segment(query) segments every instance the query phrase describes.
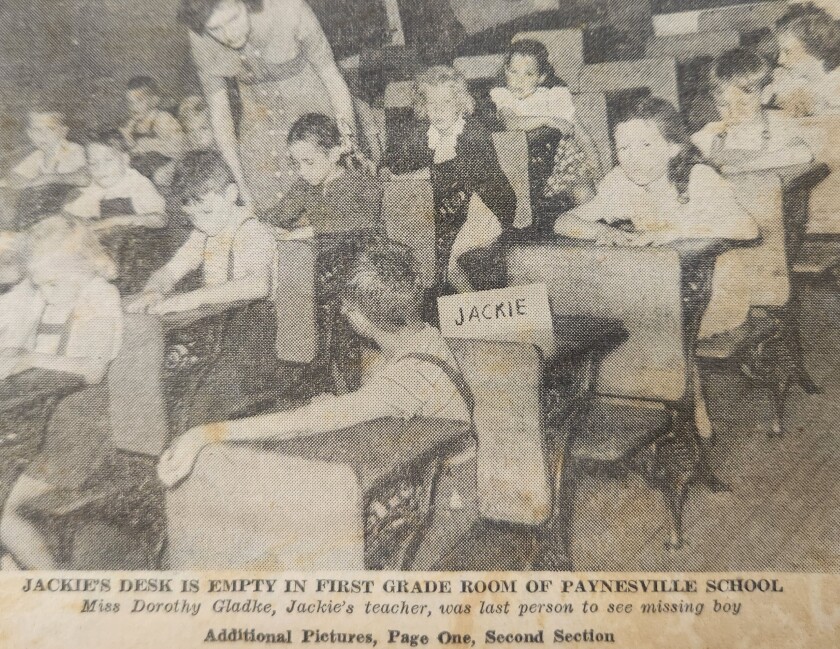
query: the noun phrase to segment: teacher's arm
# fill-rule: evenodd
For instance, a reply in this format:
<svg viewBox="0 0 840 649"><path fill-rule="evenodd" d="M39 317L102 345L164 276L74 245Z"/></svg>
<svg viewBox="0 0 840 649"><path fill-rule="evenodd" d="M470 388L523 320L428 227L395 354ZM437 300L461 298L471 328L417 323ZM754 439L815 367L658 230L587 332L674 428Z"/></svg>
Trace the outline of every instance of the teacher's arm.
<svg viewBox="0 0 840 649"><path fill-rule="evenodd" d="M211 126L216 144L222 156L229 167L239 188L241 197L246 204L251 204L251 197L245 181L239 154L239 149L227 87L223 79L215 78L201 80L210 115Z"/></svg>

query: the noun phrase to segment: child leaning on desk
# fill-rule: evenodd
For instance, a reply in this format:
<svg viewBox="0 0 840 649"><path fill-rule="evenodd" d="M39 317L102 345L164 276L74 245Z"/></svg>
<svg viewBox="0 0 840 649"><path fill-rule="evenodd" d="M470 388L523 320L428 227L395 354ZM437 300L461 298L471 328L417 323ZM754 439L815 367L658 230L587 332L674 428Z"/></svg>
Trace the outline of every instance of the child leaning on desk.
<svg viewBox="0 0 840 649"><path fill-rule="evenodd" d="M55 557L41 530L20 512L28 502L46 493L60 489L77 490L95 477L106 462L111 451L109 430L108 389L103 380L110 362L115 358L122 342L122 307L118 291L110 282L116 272L115 265L86 225L63 217L49 217L27 231L23 252L25 278L0 298L0 380L35 369L57 372L82 379L88 388L63 398L50 418L41 450L14 485L3 510L0 533L3 545L21 567L32 569L56 569Z"/></svg>
<svg viewBox="0 0 840 649"><path fill-rule="evenodd" d="M593 199L558 218L554 225L555 233L567 237L592 240L599 244L640 246L672 244L678 241L702 239L751 240L759 236L756 223L737 201L732 186L704 161L699 151L692 144L681 116L669 102L658 98L646 98L631 106L617 121L614 131L618 164L601 182Z"/></svg>
<svg viewBox="0 0 840 649"><path fill-rule="evenodd" d="M271 284L276 245L274 235L267 226L256 219L249 208L240 204L239 191L229 168L218 151L190 152L181 160L172 184L181 197L183 210L194 228L187 240L168 262L151 276L140 294L126 306L129 312L163 315L189 312L207 308L229 311L222 350L195 403L190 419L195 425L226 416L247 405L248 396L272 387L278 367L275 353L277 322L275 310L271 300ZM194 290L176 291L181 281L197 270L201 277L200 286Z"/></svg>
<svg viewBox="0 0 840 649"><path fill-rule="evenodd" d="M812 162L814 156L804 138L799 135L800 128L795 121L782 111L766 109L762 104L762 93L771 81L772 67L765 58L748 49L740 48L724 52L714 62L710 75L716 103L723 119L708 124L692 136L692 142L700 149L704 156L715 163L723 173L741 173L775 169Z"/></svg>

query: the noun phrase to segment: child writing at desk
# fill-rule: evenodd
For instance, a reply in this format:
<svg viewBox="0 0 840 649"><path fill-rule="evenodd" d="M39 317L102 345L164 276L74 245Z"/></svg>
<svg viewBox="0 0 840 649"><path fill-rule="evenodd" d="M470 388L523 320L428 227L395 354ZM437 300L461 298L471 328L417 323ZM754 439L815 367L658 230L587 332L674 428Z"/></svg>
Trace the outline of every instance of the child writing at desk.
<svg viewBox="0 0 840 649"><path fill-rule="evenodd" d="M277 361L275 352L277 323L275 310L270 298L272 274L276 246L274 235L267 226L256 219L248 208L240 204L238 188L228 167L217 151L190 152L183 158L175 174L174 186L181 196L185 213L194 228L188 239L168 262L151 276L139 296L128 305L127 311L161 315L191 312L206 308L230 312L216 317L225 318L225 341L211 373L205 380L191 419L195 423L202 423L226 416L247 405L249 395L268 389L276 379ZM194 290L176 291L182 279L198 270L201 277L200 286Z"/></svg>
<svg viewBox="0 0 840 649"><path fill-rule="evenodd" d="M734 49L724 53L715 60L711 72L711 83L722 120L708 124L692 136L692 142L698 147L705 157L718 165L724 173L741 173L773 169L812 162L814 156L803 138L799 136L797 123L782 112L765 109L762 104L762 93L771 81L772 67L765 58L748 49Z"/></svg>
<svg viewBox="0 0 840 649"><path fill-rule="evenodd" d="M371 175L353 151L348 148L335 120L322 114L306 114L292 125L287 139L291 157L298 171L299 178L276 208L264 218L271 225L298 233L309 227L314 235L317 253L318 300L320 308L321 358L315 360L315 366L331 376L338 393L357 387L359 378L356 371L360 363L358 339L340 316L339 288L344 281L348 263L368 245L385 235L382 214L383 185L379 179Z"/></svg>
<svg viewBox="0 0 840 649"><path fill-rule="evenodd" d="M25 279L0 298L0 380L35 369L57 372L81 379L89 387L62 399L50 419L41 450L14 485L3 510L0 533L3 545L21 567L32 569L56 569L55 558L40 530L20 512L27 502L56 489L78 489L97 474L110 453L109 435L108 390L103 381L108 367L121 346L122 308L118 291L109 281L116 274L114 264L85 224L60 217L50 217L29 229L24 247Z"/></svg>

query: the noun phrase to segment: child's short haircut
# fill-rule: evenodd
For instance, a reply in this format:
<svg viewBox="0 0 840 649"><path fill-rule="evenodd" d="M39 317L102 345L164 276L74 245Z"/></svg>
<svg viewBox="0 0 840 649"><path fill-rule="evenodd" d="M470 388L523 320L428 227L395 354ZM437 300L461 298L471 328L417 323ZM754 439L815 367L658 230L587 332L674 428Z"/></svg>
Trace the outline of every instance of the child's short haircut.
<svg viewBox="0 0 840 649"><path fill-rule="evenodd" d="M789 33L801 41L807 52L815 58L825 62L826 71L832 71L840 66L840 26L826 11L814 9L813 11L803 10L801 14L786 20L781 21L777 28L778 33Z"/></svg>
<svg viewBox="0 0 840 649"><path fill-rule="evenodd" d="M412 252L407 246L390 241L386 241L369 248L357 256L351 264L342 295L343 301L356 307L374 324L385 331L394 331L410 323L420 321L423 313L423 289Z"/></svg>
<svg viewBox="0 0 840 649"><path fill-rule="evenodd" d="M509 66L514 55L528 56L534 59L537 66L538 74L546 77L540 85L546 87L552 87L560 85L565 86L566 84L557 77L554 69L550 62L548 51L545 45L540 41L532 39L522 39L512 42L509 46L504 58L504 63L505 67Z"/></svg>
<svg viewBox="0 0 840 649"><path fill-rule="evenodd" d="M145 90L150 95L159 96L160 94L159 86L156 80L149 76L136 76L129 79L126 86L128 90Z"/></svg>
<svg viewBox="0 0 840 649"><path fill-rule="evenodd" d="M198 201L209 193L222 194L228 186L236 182L230 168L220 153L214 150L190 151L181 159L176 167L172 184L175 193L180 197L182 204L187 204Z"/></svg>
<svg viewBox="0 0 840 649"><path fill-rule="evenodd" d="M85 221L61 215L49 217L35 224L25 232L22 255L27 261L59 249L63 250L68 248L79 255L95 274L109 280L115 279L117 275L117 266L101 243L99 238Z"/></svg>
<svg viewBox="0 0 840 649"><path fill-rule="evenodd" d="M450 87L456 100L459 104L464 114L471 115L475 109L475 101L469 91L465 77L460 72L449 66L438 65L429 68L416 76L414 84L414 112L418 119L426 119L428 116L426 107L427 103L426 88L446 85Z"/></svg>
<svg viewBox="0 0 840 649"><path fill-rule="evenodd" d="M715 90L722 90L729 86L734 86L747 93L758 93L772 81L772 66L765 58L751 50L743 48L737 48L725 52L716 58L711 71L711 80Z"/></svg>
<svg viewBox="0 0 840 649"><path fill-rule="evenodd" d="M289 144L302 141L307 141L317 145L326 151L342 145L343 140L342 135L334 119L319 113L308 113L296 120L291 127L287 139Z"/></svg>

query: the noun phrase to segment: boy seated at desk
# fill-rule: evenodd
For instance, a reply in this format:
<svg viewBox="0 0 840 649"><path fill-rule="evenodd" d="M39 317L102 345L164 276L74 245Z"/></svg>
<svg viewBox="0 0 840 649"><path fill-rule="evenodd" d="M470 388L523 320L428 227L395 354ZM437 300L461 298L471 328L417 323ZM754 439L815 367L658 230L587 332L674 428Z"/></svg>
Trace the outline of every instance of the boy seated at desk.
<svg viewBox="0 0 840 649"><path fill-rule="evenodd" d="M58 212L72 187L84 186L90 183L86 168L87 163L84 147L67 139L68 131L64 116L57 112L30 111L28 115L27 137L36 149L16 165L0 183L0 187L17 190L16 199L8 207L9 214L4 216L5 227L16 230L23 230L45 214Z"/></svg>
<svg viewBox="0 0 840 649"><path fill-rule="evenodd" d="M382 354L358 390L340 396L324 395L297 409L196 427L175 441L162 457L158 469L161 480L169 487L175 486L190 474L197 457L204 447L213 443L278 441L336 431L382 418L410 419L423 417L471 422L471 414L456 361L439 330L422 320L423 289L410 252L398 244L386 243L362 252L352 265L343 296L343 313L357 333L373 342ZM472 458L465 452L463 459L464 466Z"/></svg>
<svg viewBox="0 0 840 649"><path fill-rule="evenodd" d="M692 141L708 159L717 164L723 173L742 173L774 169L795 165L810 163L815 156L798 132L800 128L795 121L781 111L766 110L762 104L762 92L771 83L772 67L766 59L751 50L740 48L725 52L715 60L710 76L715 98L722 120L708 124L692 136Z"/></svg>
<svg viewBox="0 0 840 649"><path fill-rule="evenodd" d="M132 166L148 178L156 178L156 171L182 155L186 148L186 141L182 127L174 115L160 108L161 98L157 83L151 77L139 76L129 80L126 90L126 100L130 115L130 119L120 130L130 149Z"/></svg>
<svg viewBox="0 0 840 649"><path fill-rule="evenodd" d="M185 213L194 228L188 239L168 262L151 276L139 296L129 303L127 311L162 315L197 311L195 320L200 319L202 309L208 309L204 317L227 310L224 343L210 375L205 378L191 417L192 424L203 423L232 414L248 404L248 397L271 387L277 378L278 361L275 352L277 322L275 309L271 299L271 284L276 245L274 236L267 226L255 218L250 209L240 204L238 187L229 168L217 150L187 153L175 173L174 188L180 193ZM180 282L195 271L201 274L201 285L194 290L175 291Z"/></svg>

